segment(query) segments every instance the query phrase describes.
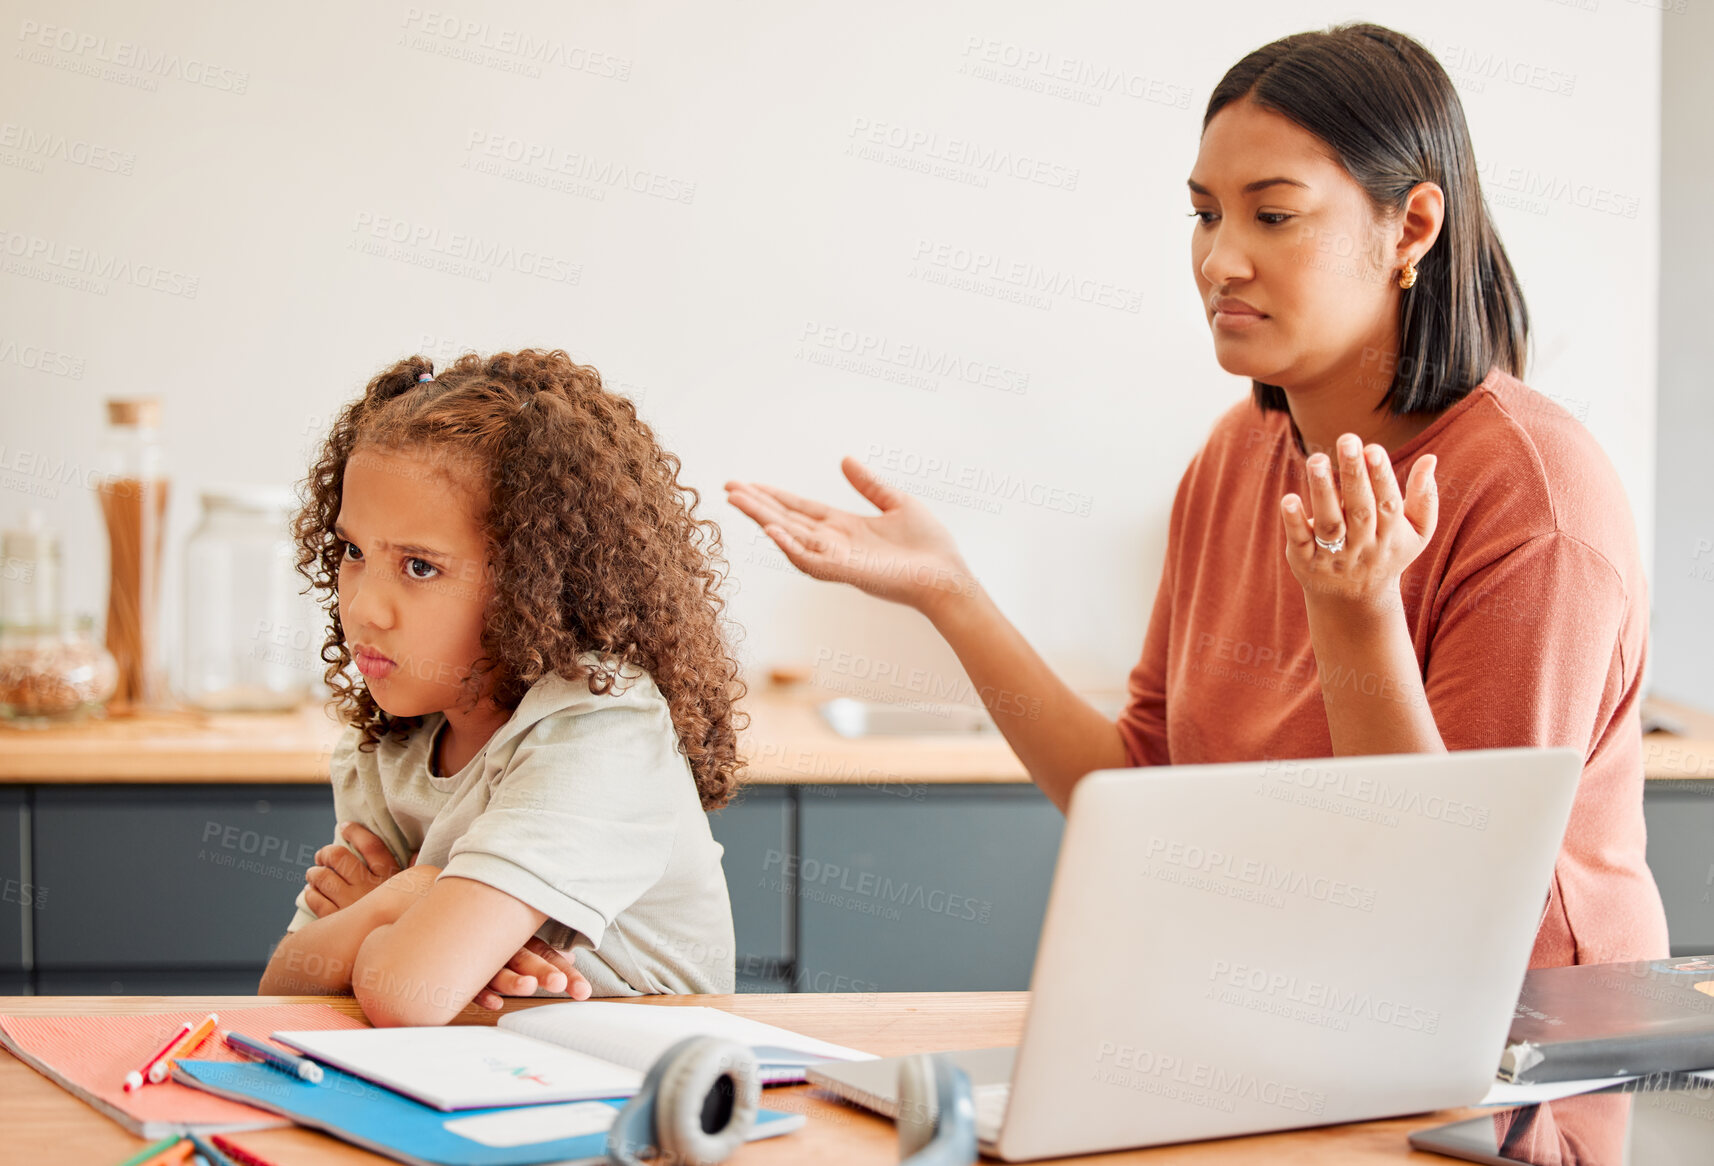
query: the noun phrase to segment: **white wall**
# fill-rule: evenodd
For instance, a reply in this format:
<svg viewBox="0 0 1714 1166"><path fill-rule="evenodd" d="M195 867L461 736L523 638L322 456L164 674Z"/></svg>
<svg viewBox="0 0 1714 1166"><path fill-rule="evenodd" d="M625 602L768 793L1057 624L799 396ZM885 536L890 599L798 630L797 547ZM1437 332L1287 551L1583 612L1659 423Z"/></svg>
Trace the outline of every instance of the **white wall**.
<svg viewBox="0 0 1714 1166"><path fill-rule="evenodd" d="M1359 15L1411 31L1439 51L1461 89L1494 208L1537 324L1532 384L1586 416L1624 478L1652 562L1659 12L1638 3L1268 4L1247 0L1224 6L765 3L651 6L463 2L452 9L312 3L288 9L7 0L0 91L0 521L39 504L67 537L70 604L103 612L105 547L94 501L74 472L95 454L105 394L162 394L174 473L169 598L205 484L295 481L333 412L379 368L411 352L563 345L635 395L726 529L746 659L761 664L857 651L944 693L957 666L915 615L795 576L718 490L729 476L771 481L823 498L854 501L836 470L840 454L947 468L894 477L934 500L989 586L1037 645L1078 684L1119 686L1139 651L1177 478L1216 414L1248 389L1215 365L1189 273L1187 177L1206 97L1227 66L1273 37ZM1024 391L931 376L921 386L817 363L822 326L955 355ZM938 281L967 252L1111 286L1135 311L1051 293L1037 306L1002 301L991 278L970 292ZM932 175L931 146L861 153L863 124L1038 160L1044 182L962 164ZM68 271L16 254L38 248L166 271L164 292L110 277L82 290L53 283ZM431 269L465 239L544 261L545 276L478 259L463 273ZM575 173L514 164L489 173L485 142L544 154ZM1052 503L994 499L957 483L978 478L1017 481ZM576 174L579 162L636 176L642 192ZM121 161L121 173L87 163L86 146ZM388 225L426 241L386 249Z"/></svg>
<svg viewBox="0 0 1714 1166"><path fill-rule="evenodd" d="M1709 456L1709 438L1714 432L1714 377L1708 357L1706 317L1710 270L1714 270L1714 224L1709 221L1707 192L1714 184L1714 78L1707 67L1714 56L1714 7L1705 0L1673 0L1663 15L1661 259L1659 330L1660 353L1657 535L1654 604L1654 678L1661 695L1703 708L1714 708L1714 462Z"/></svg>

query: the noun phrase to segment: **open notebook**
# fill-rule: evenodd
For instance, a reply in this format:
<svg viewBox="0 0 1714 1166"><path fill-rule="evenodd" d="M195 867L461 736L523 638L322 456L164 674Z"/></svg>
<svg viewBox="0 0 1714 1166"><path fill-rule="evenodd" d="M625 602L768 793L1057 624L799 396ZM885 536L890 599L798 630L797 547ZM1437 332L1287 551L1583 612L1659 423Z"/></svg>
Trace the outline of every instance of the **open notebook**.
<svg viewBox="0 0 1714 1166"><path fill-rule="evenodd" d="M700 1006L658 1006L605 1002L582 1002L532 1007L501 1017L495 1026L410 1027L343 1031L281 1030L272 1034L276 1040L326 1064L384 1086L442 1111L624 1097L635 1094L645 1072L666 1049L687 1036L713 1035L752 1047L762 1064L764 1084L802 1082L807 1065L820 1061L869 1059L871 1055L712 1008Z"/></svg>

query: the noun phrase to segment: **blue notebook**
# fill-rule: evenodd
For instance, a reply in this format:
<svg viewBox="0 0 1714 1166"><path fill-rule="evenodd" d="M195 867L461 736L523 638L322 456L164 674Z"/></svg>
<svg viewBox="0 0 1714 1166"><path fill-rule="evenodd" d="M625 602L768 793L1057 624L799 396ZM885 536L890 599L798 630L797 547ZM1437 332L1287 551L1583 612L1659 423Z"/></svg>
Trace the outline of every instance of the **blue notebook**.
<svg viewBox="0 0 1714 1166"><path fill-rule="evenodd" d="M530 1166L581 1159L603 1161L607 1129L625 1099L556 1103L447 1112L433 1108L323 1064L324 1081L313 1085L265 1064L183 1059L174 1063L173 1079L220 1096L263 1108L413 1166ZM752 1140L791 1132L803 1126L805 1115L761 1110L750 1136Z"/></svg>

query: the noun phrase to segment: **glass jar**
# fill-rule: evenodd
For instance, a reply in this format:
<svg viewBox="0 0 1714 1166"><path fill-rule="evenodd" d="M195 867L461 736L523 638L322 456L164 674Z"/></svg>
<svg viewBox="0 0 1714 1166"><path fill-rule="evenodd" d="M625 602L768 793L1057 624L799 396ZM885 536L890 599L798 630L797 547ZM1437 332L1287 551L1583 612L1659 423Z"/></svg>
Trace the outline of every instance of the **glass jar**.
<svg viewBox="0 0 1714 1166"><path fill-rule="evenodd" d="M109 538L109 590L105 642L118 667L118 686L107 708L115 715L137 714L166 704L165 679L160 654L159 616L162 556L169 484L163 473L162 449L158 434L161 405L158 398L107 399L108 423L102 442L102 470L96 486Z"/></svg>
<svg viewBox="0 0 1714 1166"><path fill-rule="evenodd" d="M17 727L38 728L78 720L100 709L117 687L118 668L111 654L93 638L93 618L85 614L73 622L60 611L60 543L39 511L31 511L24 526L0 533L0 720Z"/></svg>
<svg viewBox="0 0 1714 1166"><path fill-rule="evenodd" d="M288 526L298 503L291 488L241 485L203 491L201 521L186 543L184 580L184 644L181 695L188 702L211 711L287 710L325 693L319 653L327 619L307 594L309 584L295 570L296 545Z"/></svg>

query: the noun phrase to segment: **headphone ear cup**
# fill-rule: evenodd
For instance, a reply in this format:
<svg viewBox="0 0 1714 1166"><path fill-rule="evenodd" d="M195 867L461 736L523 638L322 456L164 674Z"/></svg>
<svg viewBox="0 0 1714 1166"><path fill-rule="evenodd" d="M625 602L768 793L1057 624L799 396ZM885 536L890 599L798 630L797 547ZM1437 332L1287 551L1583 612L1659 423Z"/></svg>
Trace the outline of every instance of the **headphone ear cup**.
<svg viewBox="0 0 1714 1166"><path fill-rule="evenodd" d="M753 1126L760 1101L760 1071L752 1051L742 1045L710 1036L687 1041L663 1070L655 1109L656 1145L668 1161L685 1166L713 1166L729 1157L746 1139Z"/></svg>
<svg viewBox="0 0 1714 1166"><path fill-rule="evenodd" d="M919 1054L903 1059L899 1064L897 1128L900 1160L908 1159L926 1147L935 1137L939 1118L939 1109L933 1062L929 1055Z"/></svg>

